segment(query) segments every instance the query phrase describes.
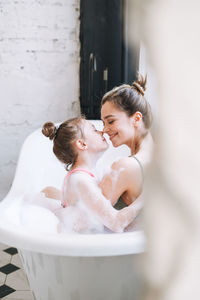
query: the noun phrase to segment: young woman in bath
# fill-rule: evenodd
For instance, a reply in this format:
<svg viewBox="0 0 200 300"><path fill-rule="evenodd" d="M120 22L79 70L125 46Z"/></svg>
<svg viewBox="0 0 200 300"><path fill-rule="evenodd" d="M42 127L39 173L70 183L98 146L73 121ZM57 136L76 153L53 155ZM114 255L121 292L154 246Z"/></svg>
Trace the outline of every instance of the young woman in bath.
<svg viewBox="0 0 200 300"><path fill-rule="evenodd" d="M105 197L111 200L112 206L116 203L118 198L121 196L121 201L123 200L124 204L129 205L141 194L142 190L145 170L151 160L153 148L153 142L152 137L149 131L152 121L151 107L143 95L146 89L146 77L144 78L140 75L138 75L138 80L133 82L132 86L124 84L111 90L103 96L101 104L101 118L104 124L103 132L108 135L114 147L117 147L124 144L130 148L131 154L129 157L122 158L114 163L109 174L105 175L100 184L100 186Z"/></svg>
<svg viewBox="0 0 200 300"><path fill-rule="evenodd" d="M112 207L111 202L106 199L101 192L96 178L93 172L94 167L98 158L108 147L107 141L103 136L102 132L97 130L92 123L82 118L74 118L62 123L57 130L53 123L49 122L44 124L42 131L45 136L53 140L53 150L56 157L70 169L64 180L62 195L62 202L63 208L58 209L56 213L63 225L71 227L72 230L79 232L85 232L93 230L102 230L102 225L115 232L122 232L133 220L137 214L141 204L136 202L129 206L124 208L119 211ZM46 196L53 198L51 192L49 196L46 190ZM54 198L59 198L59 194Z"/></svg>

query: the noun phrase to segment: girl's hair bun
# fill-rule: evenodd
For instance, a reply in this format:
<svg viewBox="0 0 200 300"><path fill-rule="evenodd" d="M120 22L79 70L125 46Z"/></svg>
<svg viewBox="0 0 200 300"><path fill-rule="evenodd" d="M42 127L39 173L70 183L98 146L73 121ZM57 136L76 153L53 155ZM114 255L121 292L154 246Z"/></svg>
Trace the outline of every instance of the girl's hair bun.
<svg viewBox="0 0 200 300"><path fill-rule="evenodd" d="M55 124L51 122L47 122L43 125L42 132L43 134L51 140L55 137L56 133L57 130L55 125L53 125Z"/></svg>
<svg viewBox="0 0 200 300"><path fill-rule="evenodd" d="M144 78L141 74L138 73L137 80L132 83L132 89L133 87L136 91L137 89L137 92L143 96L144 96L144 95L146 88L147 76L146 74Z"/></svg>

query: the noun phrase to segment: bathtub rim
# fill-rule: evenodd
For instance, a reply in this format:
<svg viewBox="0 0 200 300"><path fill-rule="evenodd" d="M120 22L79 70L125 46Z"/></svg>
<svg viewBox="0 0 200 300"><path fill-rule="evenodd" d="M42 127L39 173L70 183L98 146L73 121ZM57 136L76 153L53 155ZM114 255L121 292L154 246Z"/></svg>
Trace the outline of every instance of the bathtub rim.
<svg viewBox="0 0 200 300"><path fill-rule="evenodd" d="M0 229L1 242L16 248L23 250L42 253L48 255L64 256L81 257L93 257L116 256L137 254L145 252L144 245L144 237L142 231L136 231L132 233L120 233L114 234L110 237L111 234L106 234L106 239L103 234L91 235L93 234L78 235L68 234L57 237L55 235L35 234L30 237L27 233L20 233L15 230L13 232ZM132 242L129 241L132 239Z"/></svg>
<svg viewBox="0 0 200 300"><path fill-rule="evenodd" d="M0 214L1 219L0 222L0 239L2 243L24 250L42 253L49 255L70 256L92 257L125 255L141 253L145 251L145 237L143 231L138 231L118 233L94 234L75 234L41 233L34 231L24 229L20 226L16 226ZM0 203L0 211L2 205Z"/></svg>

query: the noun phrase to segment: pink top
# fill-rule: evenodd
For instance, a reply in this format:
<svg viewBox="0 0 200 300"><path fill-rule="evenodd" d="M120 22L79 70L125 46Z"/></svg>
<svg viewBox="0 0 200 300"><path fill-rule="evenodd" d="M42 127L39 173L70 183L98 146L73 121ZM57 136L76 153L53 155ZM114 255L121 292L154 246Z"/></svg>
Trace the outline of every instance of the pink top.
<svg viewBox="0 0 200 300"><path fill-rule="evenodd" d="M83 172L88 174L92 177L95 178L95 175L91 172L85 169L81 168L78 168L74 169L68 172L64 180L62 191L63 196L64 198L64 192L66 184L66 179L72 174L76 172ZM62 205L63 207L67 207L68 205L67 201L63 202Z"/></svg>

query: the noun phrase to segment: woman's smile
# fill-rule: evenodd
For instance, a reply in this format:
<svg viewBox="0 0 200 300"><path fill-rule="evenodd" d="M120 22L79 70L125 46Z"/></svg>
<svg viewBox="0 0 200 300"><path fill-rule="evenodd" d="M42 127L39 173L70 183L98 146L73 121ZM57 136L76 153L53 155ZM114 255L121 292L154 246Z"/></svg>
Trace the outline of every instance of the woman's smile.
<svg viewBox="0 0 200 300"><path fill-rule="evenodd" d="M111 141L118 135L118 133L114 133L110 134L108 132L109 137Z"/></svg>

